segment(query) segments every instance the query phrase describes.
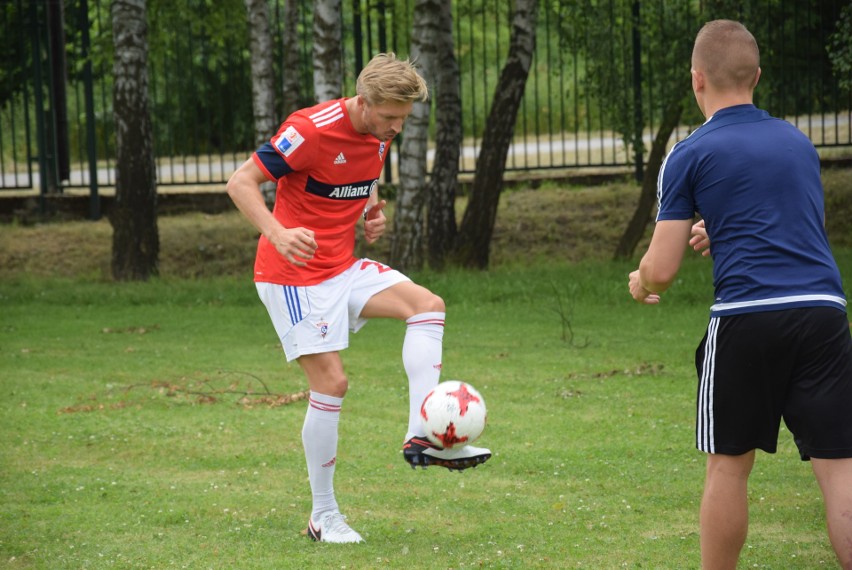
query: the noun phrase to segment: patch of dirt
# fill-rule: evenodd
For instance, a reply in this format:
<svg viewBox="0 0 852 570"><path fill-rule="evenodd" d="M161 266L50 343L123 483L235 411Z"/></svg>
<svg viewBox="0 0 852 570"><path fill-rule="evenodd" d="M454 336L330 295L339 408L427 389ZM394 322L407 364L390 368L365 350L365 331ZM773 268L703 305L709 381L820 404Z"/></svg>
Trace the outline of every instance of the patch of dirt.
<svg viewBox="0 0 852 570"><path fill-rule="evenodd" d="M631 182L612 183L594 186L568 186L545 182L506 189L501 197L491 250L491 265L530 263L544 259L554 261L610 258L633 211L639 195L639 186ZM49 222L26 226L12 224L0 225L0 279L28 276L39 277L58 276L71 278L110 279L112 229L107 219L95 222L83 221ZM219 214L196 213L159 217L158 224L160 243L160 275L164 277L201 278L222 275L242 276L251 279L258 232L235 210ZM832 245L852 247L852 169L831 168L824 171L826 198L826 225ZM378 244L368 247L359 244L356 254L387 262L392 229L389 222L389 231ZM654 226L649 222L645 239L638 245L637 252L644 250ZM460 220L466 201L459 198L456 211ZM391 203L386 211L392 221L393 209Z"/></svg>
<svg viewBox="0 0 852 570"><path fill-rule="evenodd" d="M112 228L106 218L98 221L70 221L22 226L8 225L0 226L0 279L25 275L39 277L55 276L73 278L110 279ZM256 231L237 211L214 215L197 213L172 216L163 216L158 219L160 246L160 275L166 277L196 278L220 275L244 275L251 279L257 236Z"/></svg>

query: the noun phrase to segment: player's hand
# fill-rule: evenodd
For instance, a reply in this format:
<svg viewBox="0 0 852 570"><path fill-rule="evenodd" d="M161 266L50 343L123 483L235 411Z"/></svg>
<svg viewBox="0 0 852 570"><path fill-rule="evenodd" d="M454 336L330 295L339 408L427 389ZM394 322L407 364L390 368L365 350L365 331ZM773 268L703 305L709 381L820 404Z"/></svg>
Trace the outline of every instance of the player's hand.
<svg viewBox="0 0 852 570"><path fill-rule="evenodd" d="M387 203L387 200L380 200L367 211L365 217L364 230L365 240L369 245L375 242L384 234L386 223L386 217L383 210Z"/></svg>
<svg viewBox="0 0 852 570"><path fill-rule="evenodd" d="M707 233L704 220L703 219L693 224L691 231L692 236L689 241L689 245L697 252L700 252L704 256L710 255L710 240Z"/></svg>
<svg viewBox="0 0 852 570"><path fill-rule="evenodd" d="M316 241L314 232L305 228L300 227L298 228L282 228L268 238L270 242L280 254L293 264L297 266L305 266L309 260L313 258L315 252L318 246Z"/></svg>
<svg viewBox="0 0 852 570"><path fill-rule="evenodd" d="M660 302L660 298L659 294L650 292L641 285L639 274L639 270L635 270L629 274L629 289L632 296L636 301L646 304L657 304Z"/></svg>

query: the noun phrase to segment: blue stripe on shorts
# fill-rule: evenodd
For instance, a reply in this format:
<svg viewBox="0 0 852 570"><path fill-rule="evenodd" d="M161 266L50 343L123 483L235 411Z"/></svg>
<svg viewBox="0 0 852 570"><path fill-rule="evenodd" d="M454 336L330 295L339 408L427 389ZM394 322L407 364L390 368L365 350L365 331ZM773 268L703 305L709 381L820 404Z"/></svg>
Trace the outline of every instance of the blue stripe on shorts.
<svg viewBox="0 0 852 570"><path fill-rule="evenodd" d="M301 304L298 293L299 288L295 286L283 286L283 291L290 318L291 324L295 325L299 322L304 319L302 312Z"/></svg>

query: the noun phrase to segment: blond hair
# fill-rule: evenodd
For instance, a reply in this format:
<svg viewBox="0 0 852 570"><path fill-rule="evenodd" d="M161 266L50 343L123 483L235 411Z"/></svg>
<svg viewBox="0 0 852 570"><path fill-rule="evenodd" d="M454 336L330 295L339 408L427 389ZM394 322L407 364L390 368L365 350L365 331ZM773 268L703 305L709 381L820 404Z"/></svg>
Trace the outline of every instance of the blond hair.
<svg viewBox="0 0 852 570"><path fill-rule="evenodd" d="M428 97L428 89L425 80L420 76L412 62L398 59L393 52L377 54L363 69L357 78L356 93L370 105L379 105L390 102L395 103L405 103L417 101L425 101Z"/></svg>
<svg viewBox="0 0 852 570"><path fill-rule="evenodd" d="M692 67L702 70L710 84L719 89L749 89L755 87L760 63L759 48L754 37L741 23L730 20L714 20L705 24L697 34L692 55Z"/></svg>

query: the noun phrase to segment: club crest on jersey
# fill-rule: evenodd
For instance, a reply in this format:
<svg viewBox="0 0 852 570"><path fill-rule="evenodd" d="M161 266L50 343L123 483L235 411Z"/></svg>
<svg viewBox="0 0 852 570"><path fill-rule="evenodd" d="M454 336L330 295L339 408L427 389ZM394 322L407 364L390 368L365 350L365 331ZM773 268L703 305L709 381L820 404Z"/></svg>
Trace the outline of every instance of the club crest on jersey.
<svg viewBox="0 0 852 570"><path fill-rule="evenodd" d="M386 143L385 141L381 141L379 146L378 153L380 159L382 159L386 148Z"/></svg>
<svg viewBox="0 0 852 570"><path fill-rule="evenodd" d="M316 328L318 329L322 337L324 340L329 330L329 323L324 321L320 321L320 322L315 323Z"/></svg>
<svg viewBox="0 0 852 570"><path fill-rule="evenodd" d="M304 137L292 126L288 126L277 138L275 142L275 146L283 156L288 157L305 141Z"/></svg>

